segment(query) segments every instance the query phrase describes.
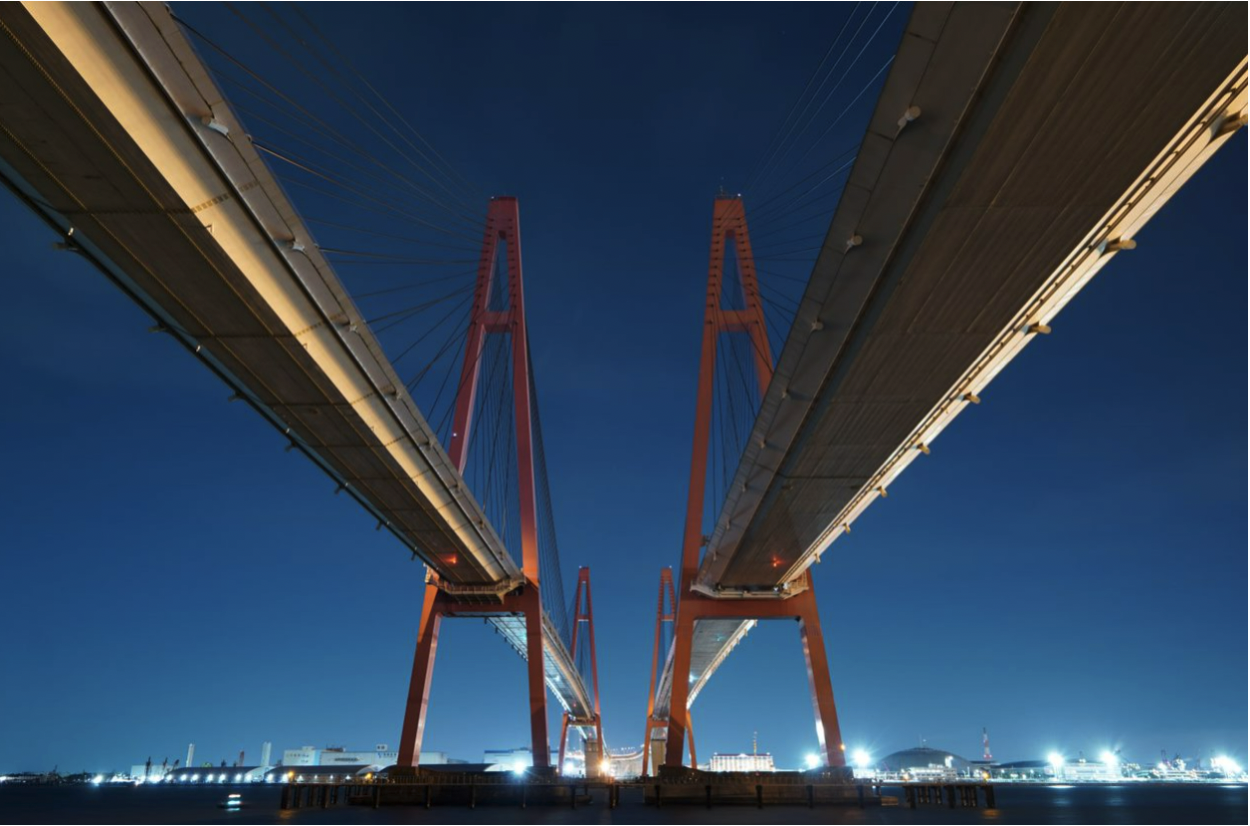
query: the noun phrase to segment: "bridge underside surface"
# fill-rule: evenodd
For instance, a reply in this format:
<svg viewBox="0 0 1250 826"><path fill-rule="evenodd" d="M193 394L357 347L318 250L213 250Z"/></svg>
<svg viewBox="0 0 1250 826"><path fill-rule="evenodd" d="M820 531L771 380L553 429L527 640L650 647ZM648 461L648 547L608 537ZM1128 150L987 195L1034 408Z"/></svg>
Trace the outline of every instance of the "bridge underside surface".
<svg viewBox="0 0 1250 826"><path fill-rule="evenodd" d="M1245 106L1246 7L1241 4L1083 4L967 5L917 5L866 135L696 579L695 588L710 596L781 595L957 414L1030 339L1049 330L1045 324L1225 139ZM665 674L663 708L672 679L691 679L691 699L748 627L746 621L704 620L695 629L691 675ZM911 105L921 109L915 122L900 120Z"/></svg>

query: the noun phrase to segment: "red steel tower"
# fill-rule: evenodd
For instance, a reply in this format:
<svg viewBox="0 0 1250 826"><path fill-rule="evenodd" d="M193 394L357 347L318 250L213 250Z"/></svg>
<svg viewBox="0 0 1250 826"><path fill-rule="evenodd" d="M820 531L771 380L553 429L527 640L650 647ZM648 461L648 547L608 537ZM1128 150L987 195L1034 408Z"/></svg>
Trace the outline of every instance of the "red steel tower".
<svg viewBox="0 0 1250 826"><path fill-rule="evenodd" d="M402 731L398 763L401 768L418 766L440 624L444 616L463 615L477 617L496 615L522 616L525 620L525 644L533 761L536 768L550 767L547 696L544 678L544 641L534 464L533 411L521 261L518 201L513 197L496 197L490 201L456 403L448 455L459 471L464 474L480 375L481 354L487 334L508 334L511 348L512 392L515 421L523 584L486 602L480 594L462 593L429 572ZM496 260L501 242L505 248L507 284L495 284ZM583 568L579 580L579 600L583 578L586 590L586 619L589 623L589 572ZM494 309L491 300L506 288L506 308ZM594 702L598 718L597 673Z"/></svg>
<svg viewBox="0 0 1250 826"><path fill-rule="evenodd" d="M684 740L691 740L691 766L696 765L688 704L692 645L695 624L702 619L741 619L794 618L800 622L800 635L808 672L819 744L828 766L845 766L845 758L810 572L804 574L805 586L797 595L772 599L748 599L740 597L710 597L691 590L700 564L700 553L703 543L703 514L712 413L717 346L720 336L731 333L746 333L753 345L756 376L762 396L771 380L773 367L744 208L740 198L721 195L715 200L696 412L693 450L682 555L682 566L674 632L673 665L665 763L674 767L682 765ZM725 249L731 244L737 249L744 309L723 309ZM649 713L648 731L655 726Z"/></svg>

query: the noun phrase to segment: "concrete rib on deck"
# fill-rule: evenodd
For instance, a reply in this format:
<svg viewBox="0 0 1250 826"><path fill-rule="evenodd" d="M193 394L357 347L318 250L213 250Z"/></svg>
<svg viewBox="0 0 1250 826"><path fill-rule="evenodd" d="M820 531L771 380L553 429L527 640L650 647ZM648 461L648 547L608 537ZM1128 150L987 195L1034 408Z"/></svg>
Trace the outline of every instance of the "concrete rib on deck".
<svg viewBox="0 0 1250 826"><path fill-rule="evenodd" d="M522 582L521 573L397 376L307 229L252 146L214 82L162 3L12 3L0 5L0 174L7 186L99 268L343 486L443 579L458 586L509 588ZM547 633L546 666L549 684L566 709L588 715L588 694L559 635ZM496 626L511 640L525 620L502 616Z"/></svg>
<svg viewBox="0 0 1250 826"><path fill-rule="evenodd" d="M698 573L695 588L708 595L777 598L992 379L1241 124L1246 111L1246 6L1238 4L1073 4L917 5L892 68ZM703 621L695 627L692 698L748 627L742 621ZM915 122L899 125L909 106L922 110ZM853 234L863 237L862 246L846 247Z"/></svg>

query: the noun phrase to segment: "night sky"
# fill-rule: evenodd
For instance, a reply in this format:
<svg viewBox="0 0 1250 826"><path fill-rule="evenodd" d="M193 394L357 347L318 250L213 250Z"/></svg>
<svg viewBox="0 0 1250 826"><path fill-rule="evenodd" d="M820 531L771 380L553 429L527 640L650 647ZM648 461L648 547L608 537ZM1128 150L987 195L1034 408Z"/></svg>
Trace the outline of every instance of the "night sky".
<svg viewBox="0 0 1250 826"><path fill-rule="evenodd" d="M1129 761L1226 753L1246 764L1246 225L1244 129L1053 322L1054 335L1035 341L871 508L814 571L845 743L880 755L924 742L976 759L984 726L999 760L1120 747ZM52 250L53 234L6 193L0 200L8 314L0 333L4 548L0 590L0 770L105 770L182 757L191 741L200 760L258 759L260 746L397 744L421 598L422 566L316 469L173 341L147 331L151 320L82 259ZM530 333L566 585L580 564L592 567L606 738L612 748L641 742L660 567L678 564L686 495L712 200L719 186L753 195L747 184L848 15L841 5L491 6L310 7L308 13L461 174L484 192L519 196ZM781 766L797 767L816 744L797 626L763 622L723 666L692 710L700 755L750 749L753 732ZM484 749L528 746L523 663L479 620L444 622L424 747L475 761ZM908 10L884 6L861 32L864 55L821 117L848 111L802 163L826 164L857 143L876 94L871 82L896 44ZM283 73L223 7L194 5L174 11L275 79ZM809 272L814 253L770 266L779 273ZM815 167L781 165L771 193ZM825 201L809 233L822 233L837 197ZM289 188L300 208L331 208ZM343 268L353 292L363 275Z"/></svg>

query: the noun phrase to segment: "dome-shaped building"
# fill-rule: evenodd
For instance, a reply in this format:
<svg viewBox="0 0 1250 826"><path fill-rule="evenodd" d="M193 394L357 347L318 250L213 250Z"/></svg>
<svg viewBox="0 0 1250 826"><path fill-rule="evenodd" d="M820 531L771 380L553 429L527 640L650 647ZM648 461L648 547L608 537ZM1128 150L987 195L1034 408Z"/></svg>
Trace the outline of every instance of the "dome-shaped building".
<svg viewBox="0 0 1250 826"><path fill-rule="evenodd" d="M967 773L972 765L967 759L946 751L925 747L919 747L895 752L881 759L878 763L879 770L890 772L913 772L917 770L950 769L959 774Z"/></svg>

